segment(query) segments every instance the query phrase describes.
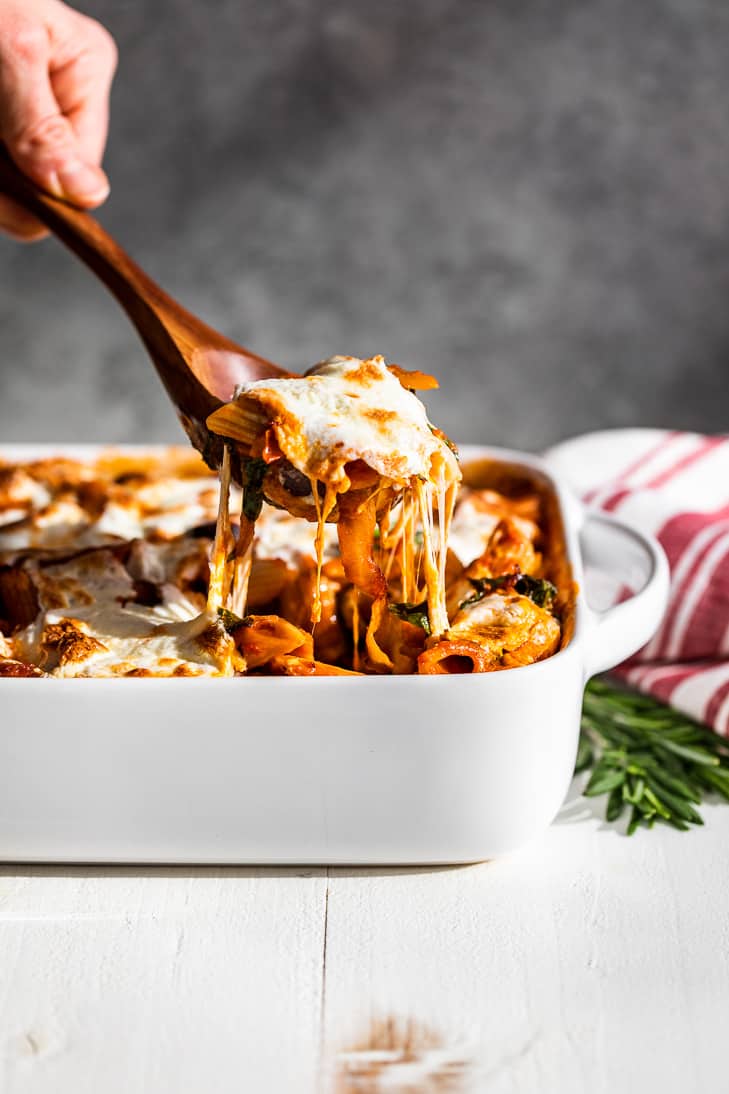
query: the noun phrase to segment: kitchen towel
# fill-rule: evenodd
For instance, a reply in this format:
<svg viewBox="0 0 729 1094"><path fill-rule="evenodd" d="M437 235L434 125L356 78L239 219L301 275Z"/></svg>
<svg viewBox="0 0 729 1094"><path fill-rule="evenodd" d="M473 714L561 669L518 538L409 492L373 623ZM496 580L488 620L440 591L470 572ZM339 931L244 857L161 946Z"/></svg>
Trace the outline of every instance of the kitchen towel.
<svg viewBox="0 0 729 1094"><path fill-rule="evenodd" d="M617 671L627 682L711 726L716 731L729 737L729 435L709 436L695 433L652 429L618 429L584 435L555 446L545 454L550 465L567 480L586 504L610 512L643 531L655 535L667 554L671 571L671 589L667 614L652 640Z"/></svg>

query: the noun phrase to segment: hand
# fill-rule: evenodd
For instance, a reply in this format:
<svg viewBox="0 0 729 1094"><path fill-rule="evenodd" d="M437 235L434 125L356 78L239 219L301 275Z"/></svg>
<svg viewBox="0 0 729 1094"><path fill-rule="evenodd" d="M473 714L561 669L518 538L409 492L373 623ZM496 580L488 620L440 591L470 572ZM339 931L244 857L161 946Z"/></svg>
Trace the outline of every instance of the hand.
<svg viewBox="0 0 729 1094"><path fill-rule="evenodd" d="M99 23L73 10L59 0L0 0L0 138L21 170L47 191L83 208L95 208L105 200L109 191L108 179L100 166L107 137L109 92L118 59L113 38ZM48 234L41 224L10 200L0 194L0 228L17 239L36 240Z"/></svg>

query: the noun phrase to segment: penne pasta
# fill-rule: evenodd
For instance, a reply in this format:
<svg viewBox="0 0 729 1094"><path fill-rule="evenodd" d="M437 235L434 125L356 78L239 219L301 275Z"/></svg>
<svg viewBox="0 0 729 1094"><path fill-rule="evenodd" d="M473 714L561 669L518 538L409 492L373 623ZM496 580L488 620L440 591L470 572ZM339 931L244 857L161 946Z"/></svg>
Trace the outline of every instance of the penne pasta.
<svg viewBox="0 0 729 1094"><path fill-rule="evenodd" d="M253 558L251 568L248 590L247 607L254 610L270 604L283 595L285 591L296 579L295 575L283 559ZM284 611L285 617L290 618L289 614Z"/></svg>
<svg viewBox="0 0 729 1094"><path fill-rule="evenodd" d="M486 549L481 557L473 562L467 570L467 575L472 578L494 577L511 573L538 574L541 563L541 556L535 549L532 541L517 525L514 521L507 517L499 521L489 539Z"/></svg>
<svg viewBox="0 0 729 1094"><path fill-rule="evenodd" d="M417 370L408 370L394 364L389 364L388 369L398 380L405 389L410 391L423 390L432 390L439 388L439 382L435 377Z"/></svg>
<svg viewBox="0 0 729 1094"><path fill-rule="evenodd" d="M250 448L265 428L267 423L267 418L255 402L249 399L241 398L233 402L225 405L213 413L208 420L208 426L211 430L237 442L246 448Z"/></svg>
<svg viewBox="0 0 729 1094"><path fill-rule="evenodd" d="M322 363L305 376L254 382L209 418L208 426L224 438L219 488L199 459L182 449L151 456L106 452L95 462L44 460L0 465L0 675L176 677L263 675L452 674L504 670L550 657L573 633L574 593L555 497L535 472L488 460L467 469L464 487L452 443L429 422L415 391L436 387L434 378L371 359L340 357Z"/></svg>
<svg viewBox="0 0 729 1094"><path fill-rule="evenodd" d="M236 645L243 655L248 669L257 669L279 655L294 653L301 657L313 657L313 641L311 635L277 615L248 616L233 630L233 637Z"/></svg>
<svg viewBox="0 0 729 1094"><path fill-rule="evenodd" d="M486 650L476 642L466 639L442 639L419 655L418 662L418 671L422 674L453 674L478 673L490 671L498 666L490 659Z"/></svg>
<svg viewBox="0 0 729 1094"><path fill-rule="evenodd" d="M305 628L310 624L311 608L317 587L319 593L320 617L312 631L315 655L321 661L338 662L346 655L348 647L347 635L340 620L340 594L345 584L345 578L339 559L324 564L322 576L318 578L316 564L312 559L302 563L302 572L286 585L281 594L279 603L282 616L299 627Z"/></svg>
<svg viewBox="0 0 729 1094"><path fill-rule="evenodd" d="M378 648L384 653L390 663L393 674L411 674L417 670L418 658L422 651L426 638L426 634L423 628L395 615L391 610L383 613L375 633Z"/></svg>

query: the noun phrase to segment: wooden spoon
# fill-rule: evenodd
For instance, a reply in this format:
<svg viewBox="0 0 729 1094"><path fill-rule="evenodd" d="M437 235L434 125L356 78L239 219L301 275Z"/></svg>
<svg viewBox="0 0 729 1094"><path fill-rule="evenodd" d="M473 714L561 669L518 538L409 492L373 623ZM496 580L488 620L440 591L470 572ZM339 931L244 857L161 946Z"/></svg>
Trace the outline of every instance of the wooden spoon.
<svg viewBox="0 0 729 1094"><path fill-rule="evenodd" d="M10 158L4 146L0 145L0 189L44 224L96 274L121 304L143 341L191 442L211 467L218 468L222 455L222 439L209 431L205 424L207 417L232 397L236 385L258 379L292 375L271 362L238 345L194 316L168 295L138 266L90 214L46 193L22 173Z"/></svg>

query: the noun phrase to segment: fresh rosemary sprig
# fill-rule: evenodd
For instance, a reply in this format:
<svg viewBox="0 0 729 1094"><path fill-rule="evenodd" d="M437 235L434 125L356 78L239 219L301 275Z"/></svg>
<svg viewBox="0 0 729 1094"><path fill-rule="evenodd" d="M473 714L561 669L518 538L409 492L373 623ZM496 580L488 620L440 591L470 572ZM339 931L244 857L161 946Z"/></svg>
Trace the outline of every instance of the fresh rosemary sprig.
<svg viewBox="0 0 729 1094"><path fill-rule="evenodd" d="M640 826L652 827L657 820L681 830L704 823L696 807L708 793L718 794L729 802L729 742L693 720L653 699L600 679L588 683L584 699L576 772L592 771L583 793L587 796L607 795L606 820L615 822L629 808L628 836Z"/></svg>

